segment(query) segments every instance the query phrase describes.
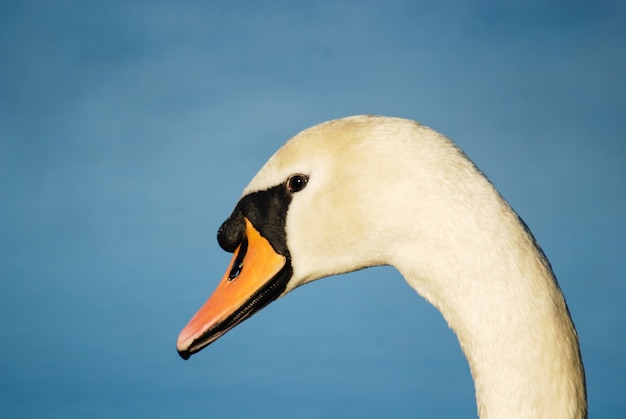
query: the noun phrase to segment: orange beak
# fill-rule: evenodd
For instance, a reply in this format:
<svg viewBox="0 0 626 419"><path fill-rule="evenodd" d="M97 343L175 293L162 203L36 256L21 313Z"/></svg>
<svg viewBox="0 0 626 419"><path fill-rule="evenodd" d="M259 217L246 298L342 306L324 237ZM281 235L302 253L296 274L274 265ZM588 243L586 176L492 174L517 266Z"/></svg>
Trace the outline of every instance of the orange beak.
<svg viewBox="0 0 626 419"><path fill-rule="evenodd" d="M280 296L284 290L291 273L286 257L276 252L268 241L259 233L248 219L244 217L245 223L245 234L242 241L235 251L233 258L224 276L211 296L189 322L181 332L177 341L177 350L182 358L186 359L214 341L241 322Z"/></svg>

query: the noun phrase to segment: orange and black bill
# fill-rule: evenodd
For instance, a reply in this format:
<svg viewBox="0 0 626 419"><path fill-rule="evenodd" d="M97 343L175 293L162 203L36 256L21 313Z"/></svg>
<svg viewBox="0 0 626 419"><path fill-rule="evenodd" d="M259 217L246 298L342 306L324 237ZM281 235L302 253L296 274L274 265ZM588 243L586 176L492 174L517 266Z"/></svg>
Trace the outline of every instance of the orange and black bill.
<svg viewBox="0 0 626 419"><path fill-rule="evenodd" d="M181 332L177 341L177 351L183 359L187 359L192 355L216 340L225 333L280 296L284 291L291 276L291 267L287 257L276 252L268 240L262 236L248 219L244 217L245 229L242 239L224 276L212 295L193 317Z"/></svg>

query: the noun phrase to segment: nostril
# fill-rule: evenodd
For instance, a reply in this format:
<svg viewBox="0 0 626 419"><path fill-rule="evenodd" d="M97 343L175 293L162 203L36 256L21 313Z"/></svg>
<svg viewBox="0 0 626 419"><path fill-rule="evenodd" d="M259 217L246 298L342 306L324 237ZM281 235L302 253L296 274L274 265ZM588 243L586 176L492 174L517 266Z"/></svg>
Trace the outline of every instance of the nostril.
<svg viewBox="0 0 626 419"><path fill-rule="evenodd" d="M241 272L241 271L243 267L243 263L241 263L233 267L229 275L229 281L231 281L237 278Z"/></svg>
<svg viewBox="0 0 626 419"><path fill-rule="evenodd" d="M236 279L242 271L244 264L244 259L247 252L248 244L247 237L244 237L243 241L242 241L238 252L233 263L233 266L228 276L228 281L232 281Z"/></svg>

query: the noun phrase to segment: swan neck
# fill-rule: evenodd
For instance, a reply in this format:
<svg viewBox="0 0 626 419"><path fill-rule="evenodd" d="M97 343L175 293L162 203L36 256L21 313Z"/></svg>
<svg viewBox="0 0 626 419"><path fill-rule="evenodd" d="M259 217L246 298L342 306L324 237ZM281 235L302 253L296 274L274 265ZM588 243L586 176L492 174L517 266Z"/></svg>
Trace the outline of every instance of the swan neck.
<svg viewBox="0 0 626 419"><path fill-rule="evenodd" d="M458 338L462 349L469 363L475 386L479 417L578 418L587 417L585 382L577 335L564 299L547 261L529 233L522 227L516 232L521 246L511 246L494 236L475 241L466 249L457 249L461 254L473 256L471 265L462 258L449 258L433 272L417 271L405 266L398 267L412 287L439 309ZM424 279L431 275L441 275L434 282ZM442 287L433 287L432 284L447 284Z"/></svg>

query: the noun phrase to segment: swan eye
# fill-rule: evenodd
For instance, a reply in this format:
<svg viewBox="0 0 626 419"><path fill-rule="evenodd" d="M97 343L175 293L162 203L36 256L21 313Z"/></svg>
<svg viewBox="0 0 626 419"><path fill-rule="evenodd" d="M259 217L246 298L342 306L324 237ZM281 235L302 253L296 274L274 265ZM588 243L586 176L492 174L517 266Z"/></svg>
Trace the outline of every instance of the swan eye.
<svg viewBox="0 0 626 419"><path fill-rule="evenodd" d="M301 174L296 174L289 177L287 181L287 188L290 193L298 192L305 188L308 182L308 176Z"/></svg>

